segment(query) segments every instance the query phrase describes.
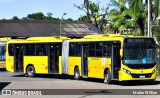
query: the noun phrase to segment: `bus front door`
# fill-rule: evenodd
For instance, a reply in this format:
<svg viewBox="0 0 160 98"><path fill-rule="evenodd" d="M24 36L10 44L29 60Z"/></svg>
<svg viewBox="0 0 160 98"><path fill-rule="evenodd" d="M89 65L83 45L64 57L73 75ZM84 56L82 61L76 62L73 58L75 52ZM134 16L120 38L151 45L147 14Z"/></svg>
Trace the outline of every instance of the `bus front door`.
<svg viewBox="0 0 160 98"><path fill-rule="evenodd" d="M88 76L88 49L87 45L83 44L85 45L82 45L81 55L82 59L81 58L82 62L81 60L82 68L82 76Z"/></svg>
<svg viewBox="0 0 160 98"><path fill-rule="evenodd" d="M60 48L59 44L51 44L49 45L48 46L48 69L49 73L59 73L59 60L60 52Z"/></svg>
<svg viewBox="0 0 160 98"><path fill-rule="evenodd" d="M14 48L15 51L14 56L14 63L15 67L14 65L14 71L17 72L23 72L23 60L24 46L22 45L15 45Z"/></svg>
<svg viewBox="0 0 160 98"><path fill-rule="evenodd" d="M113 43L112 46L112 72L111 73L112 79L119 79L119 72L118 74L120 67L120 44L118 43Z"/></svg>

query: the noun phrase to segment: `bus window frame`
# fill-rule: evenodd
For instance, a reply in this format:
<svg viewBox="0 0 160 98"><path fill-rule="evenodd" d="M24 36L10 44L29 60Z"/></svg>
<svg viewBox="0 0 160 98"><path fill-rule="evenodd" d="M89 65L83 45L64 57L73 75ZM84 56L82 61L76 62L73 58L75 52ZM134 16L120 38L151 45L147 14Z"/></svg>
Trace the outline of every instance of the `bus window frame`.
<svg viewBox="0 0 160 98"><path fill-rule="evenodd" d="M2 58L4 56L4 58L5 59L0 59L0 61L5 61L6 59L6 44L2 45L0 45L1 49L0 54L1 52L0 58ZM4 50L4 55L1 55L3 54L3 48L1 47L4 47L5 51Z"/></svg>
<svg viewBox="0 0 160 98"><path fill-rule="evenodd" d="M90 41L86 42L70 42L69 47L69 56L78 57L82 56L80 55L76 56L78 55L73 55L74 53L71 55L70 51L71 52L72 51L70 47L72 46L70 45L74 43L75 45L76 43L81 45L84 44L88 46L88 57L101 57L111 58L111 54L112 48L111 50L111 44L115 42L116 41ZM110 46L110 55L108 56L109 55L105 56L104 57L104 52L106 49L105 50L104 45L106 45L106 42L109 46L110 44L109 48ZM98 43L102 43L103 45L101 49L97 49L96 46L97 48L96 44ZM97 54L97 50L101 50L102 51L102 55L100 56L95 55ZM95 46L95 49L90 49L90 44L91 44L94 43L95 44L94 48ZM95 51L94 52L94 56L93 55L89 55L91 50ZM81 47L80 49L80 54L81 52ZM75 53L75 48L74 51Z"/></svg>
<svg viewBox="0 0 160 98"><path fill-rule="evenodd" d="M132 66L132 65L155 65L156 64L156 58L154 58L154 63L151 64L137 64L135 63L135 64L126 64L126 63L124 63L124 55L125 55L125 51L124 50L125 48L124 47L125 47L126 43L125 43L125 40L127 40L127 39L136 39L136 38L125 38L123 42L123 55L122 55L122 63L123 65ZM155 48L154 49L155 52L156 52L156 45L155 45L155 42L153 41L153 38L138 38L138 39L152 39L152 40L150 43L154 44ZM131 45L131 44L138 44L138 43L130 43L129 45ZM146 42L143 42L146 43ZM154 54L154 55L157 53ZM153 42L152 42L153 41ZM153 42L154 42L154 43ZM127 43L128 44L128 43ZM141 43L142 44L142 43Z"/></svg>

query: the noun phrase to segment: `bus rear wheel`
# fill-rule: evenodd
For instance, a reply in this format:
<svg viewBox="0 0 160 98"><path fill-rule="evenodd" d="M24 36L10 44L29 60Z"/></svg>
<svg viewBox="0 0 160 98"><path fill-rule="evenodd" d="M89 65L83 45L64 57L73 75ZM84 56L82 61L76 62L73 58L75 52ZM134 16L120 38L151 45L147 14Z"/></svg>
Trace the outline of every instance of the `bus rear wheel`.
<svg viewBox="0 0 160 98"><path fill-rule="evenodd" d="M74 71L74 78L75 80L79 80L80 79L80 75L78 67L76 67Z"/></svg>
<svg viewBox="0 0 160 98"><path fill-rule="evenodd" d="M26 72L28 77L34 77L35 75L35 68L32 66L28 66L27 68L27 72Z"/></svg>
<svg viewBox="0 0 160 98"><path fill-rule="evenodd" d="M104 75L104 83L107 84L111 84L112 80L111 82L111 75L109 70L107 70Z"/></svg>

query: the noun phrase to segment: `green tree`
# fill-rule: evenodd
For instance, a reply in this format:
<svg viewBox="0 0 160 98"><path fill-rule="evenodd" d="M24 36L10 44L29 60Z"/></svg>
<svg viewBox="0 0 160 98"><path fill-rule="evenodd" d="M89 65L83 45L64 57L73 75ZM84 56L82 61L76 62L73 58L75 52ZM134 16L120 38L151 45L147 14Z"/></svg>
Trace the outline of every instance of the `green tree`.
<svg viewBox="0 0 160 98"><path fill-rule="evenodd" d="M81 16L79 19L78 17L78 21L87 21L88 20L87 15L83 15L85 16Z"/></svg>
<svg viewBox="0 0 160 98"><path fill-rule="evenodd" d="M73 19L71 18L69 18L64 21L73 21Z"/></svg>
<svg viewBox="0 0 160 98"><path fill-rule="evenodd" d="M81 20L85 19L86 20L87 18L87 21L92 23L98 28L101 30L103 30L103 25L106 21L105 19L108 13L108 10L110 6L110 3L108 4L106 8L100 7L100 2L96 1L98 2L88 1L90 0L84 0L84 3L79 6L78 7L75 3L75 7L76 7L81 10L85 12L86 14L86 16L82 17L84 18L80 17L79 20L83 19Z"/></svg>
<svg viewBox="0 0 160 98"><path fill-rule="evenodd" d="M21 20L16 16L15 16L11 19L14 20Z"/></svg>
<svg viewBox="0 0 160 98"><path fill-rule="evenodd" d="M46 14L48 15L46 17L45 15L45 20L49 20L58 21L61 19L52 17L53 14L50 12Z"/></svg>
<svg viewBox="0 0 160 98"><path fill-rule="evenodd" d="M112 6L115 6L110 12L109 16L108 16L111 20L113 24L113 26L117 32L121 31L123 29L131 29L135 30L136 34L140 35L144 35L145 34L144 31L146 23L147 15L146 16L147 12L146 14L147 11L142 7L146 7L145 6L142 1L144 0L115 0L112 2Z"/></svg>
<svg viewBox="0 0 160 98"><path fill-rule="evenodd" d="M154 0L153 4L154 12L155 12L155 16L160 17L160 0Z"/></svg>
<svg viewBox="0 0 160 98"><path fill-rule="evenodd" d="M156 0L152 1L152 12L151 10L152 16L155 16L153 17L152 17L152 21L151 30L153 33L153 34L157 39L160 44L160 32L159 34L160 30L160 20L156 19L159 18L160 18L160 0Z"/></svg>
<svg viewBox="0 0 160 98"><path fill-rule="evenodd" d="M108 19L111 20L110 25L110 29L111 27L113 31L111 32L119 32L123 30L123 29L132 28L133 24L134 23L128 20L131 20L131 18L128 14L128 8L125 6L126 2L125 0L114 0L113 2L112 0L112 5L113 9L111 9L110 13L109 11Z"/></svg>
<svg viewBox="0 0 160 98"><path fill-rule="evenodd" d="M148 13L144 12L147 10L143 10L143 6L146 6L143 4L143 0L129 0L129 16L133 19L136 30L139 35L144 35L145 33L144 32L145 26L147 15L146 14Z"/></svg>
<svg viewBox="0 0 160 98"><path fill-rule="evenodd" d="M38 12L36 13L28 14L27 17L24 17L23 20L51 20L56 21L61 20L59 18L55 18L51 16L54 15L50 12L46 14L48 15L46 17L42 12Z"/></svg>
<svg viewBox="0 0 160 98"><path fill-rule="evenodd" d="M52 20L57 21L61 20L58 18L52 18Z"/></svg>
<svg viewBox="0 0 160 98"><path fill-rule="evenodd" d="M52 15L54 15L50 12L46 14L48 15L44 18L47 20L53 20L53 19Z"/></svg>
<svg viewBox="0 0 160 98"><path fill-rule="evenodd" d="M27 18L33 20L42 20L46 19L46 16L41 12L36 12L38 13L28 14Z"/></svg>

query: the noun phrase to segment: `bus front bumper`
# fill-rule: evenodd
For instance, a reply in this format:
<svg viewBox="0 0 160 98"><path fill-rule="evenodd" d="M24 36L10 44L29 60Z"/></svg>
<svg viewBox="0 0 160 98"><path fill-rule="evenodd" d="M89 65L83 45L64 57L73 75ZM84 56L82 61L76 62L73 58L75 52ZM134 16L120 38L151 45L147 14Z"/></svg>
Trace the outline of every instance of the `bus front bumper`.
<svg viewBox="0 0 160 98"><path fill-rule="evenodd" d="M151 71L153 72L143 73L133 73L129 72L131 73L125 71L121 71L121 74L119 78L120 81L135 80L155 80L156 78L156 69L155 72ZM144 70L144 72L145 72L145 71Z"/></svg>

